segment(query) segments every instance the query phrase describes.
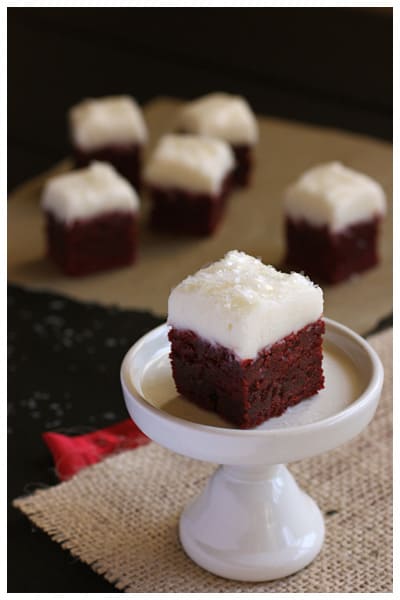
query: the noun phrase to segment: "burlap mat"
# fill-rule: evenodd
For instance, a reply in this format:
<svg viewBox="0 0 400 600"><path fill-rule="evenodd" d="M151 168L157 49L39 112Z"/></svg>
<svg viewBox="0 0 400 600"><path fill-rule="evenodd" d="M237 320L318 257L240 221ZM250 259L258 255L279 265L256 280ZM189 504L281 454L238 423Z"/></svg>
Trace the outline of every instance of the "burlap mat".
<svg viewBox="0 0 400 600"><path fill-rule="evenodd" d="M70 481L15 501L14 505L29 516L31 520L65 548L121 590L129 592L348 592L392 592L392 411L392 330L373 336L370 341L380 355L385 367L385 382L383 395L377 412L371 424L358 438L334 451L292 465L291 470L300 484L315 499L326 516L326 539L322 552L309 567L287 578L273 582L252 584L229 581L210 574L195 565L184 553L178 540L177 529L178 518L185 504L202 489L215 466L179 456L152 443L136 450L126 452L82 471Z"/></svg>

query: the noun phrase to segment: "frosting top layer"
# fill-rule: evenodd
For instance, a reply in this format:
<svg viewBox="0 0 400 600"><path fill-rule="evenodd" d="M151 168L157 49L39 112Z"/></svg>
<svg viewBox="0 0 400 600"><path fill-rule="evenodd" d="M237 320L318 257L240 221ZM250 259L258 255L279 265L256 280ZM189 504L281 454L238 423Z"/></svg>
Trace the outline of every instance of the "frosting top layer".
<svg viewBox="0 0 400 600"><path fill-rule="evenodd" d="M155 186L180 189L209 194L218 193L227 174L234 168L234 158L231 148L224 141L201 136L189 135L177 135L169 134L161 138L145 170L145 178L148 183Z"/></svg>
<svg viewBox="0 0 400 600"><path fill-rule="evenodd" d="M323 297L322 290L303 275L296 273L287 274L277 271L274 267L265 265L261 261L242 252L234 250L227 253L224 258L186 278L171 292L168 305L168 323L178 329L188 329L212 343L217 343L231 350L241 359L255 358L259 351L320 318L323 311Z"/></svg>
<svg viewBox="0 0 400 600"><path fill-rule="evenodd" d="M182 129L190 133L195 133L219 138L231 144L238 144L253 145L258 141L258 128L256 119L247 101L240 96L235 96L228 94L216 93L208 94L190 102L183 107L177 117L177 128Z"/></svg>
<svg viewBox="0 0 400 600"><path fill-rule="evenodd" d="M42 208L53 215L60 221L70 223L77 220L90 218L106 212L118 211L129 212L137 212L139 208L139 200L134 188L108 163L93 162L89 167L53 177L46 183L42 197Z"/></svg>
<svg viewBox="0 0 400 600"><path fill-rule="evenodd" d="M305 220L317 226L327 225L334 231L338 231L352 224L370 219L376 216L384 215L386 208L385 194L381 185L371 177L344 166L338 161L316 166L307 171L292 185L287 189L284 200L284 208L286 215L295 220Z"/></svg>
<svg viewBox="0 0 400 600"><path fill-rule="evenodd" d="M148 137L146 125L140 108L134 99L129 96L108 96L101 98L84 100L69 111L70 130L73 143L83 150L90 151L107 145L120 144L145 143Z"/></svg>
<svg viewBox="0 0 400 600"><path fill-rule="evenodd" d="M243 97L221 93L212 93L190 102L183 107L177 118L177 128L193 133L215 137L222 139L231 144L254 145L258 139L258 126L254 115L247 101Z"/></svg>

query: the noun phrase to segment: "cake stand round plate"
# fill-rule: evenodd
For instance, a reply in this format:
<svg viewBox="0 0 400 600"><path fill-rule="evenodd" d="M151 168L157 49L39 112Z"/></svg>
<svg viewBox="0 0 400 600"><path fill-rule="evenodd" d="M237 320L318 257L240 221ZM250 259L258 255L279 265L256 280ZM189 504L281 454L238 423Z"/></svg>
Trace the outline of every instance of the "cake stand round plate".
<svg viewBox="0 0 400 600"><path fill-rule="evenodd" d="M179 533L183 549L197 564L213 573L231 579L246 581L266 581L290 575L309 564L320 551L324 537L324 521L318 506L297 484L285 465L335 448L360 433L372 419L378 403L383 383L383 368L377 355L365 340L348 328L325 318L324 364L325 388L319 394L289 409L280 417L272 419L251 430L237 429L212 413L202 410L178 395L173 382L169 359L168 326L164 324L145 335L129 351L122 362L121 381L126 405L133 420L151 439L169 449L192 458L220 464L201 494L186 507L180 518Z"/></svg>

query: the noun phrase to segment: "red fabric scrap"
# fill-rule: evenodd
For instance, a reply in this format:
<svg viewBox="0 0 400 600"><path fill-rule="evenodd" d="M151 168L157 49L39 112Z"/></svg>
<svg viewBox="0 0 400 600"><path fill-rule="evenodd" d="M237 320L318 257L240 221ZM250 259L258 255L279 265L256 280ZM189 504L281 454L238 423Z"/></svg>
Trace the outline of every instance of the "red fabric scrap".
<svg viewBox="0 0 400 600"><path fill-rule="evenodd" d="M46 432L42 434L42 438L48 447L53 457L57 474L62 481L67 480L83 468L101 461L104 457L129 449L133 449L150 442L149 438L139 429L130 418L109 427L85 434L76 436L70 436L54 432Z"/></svg>

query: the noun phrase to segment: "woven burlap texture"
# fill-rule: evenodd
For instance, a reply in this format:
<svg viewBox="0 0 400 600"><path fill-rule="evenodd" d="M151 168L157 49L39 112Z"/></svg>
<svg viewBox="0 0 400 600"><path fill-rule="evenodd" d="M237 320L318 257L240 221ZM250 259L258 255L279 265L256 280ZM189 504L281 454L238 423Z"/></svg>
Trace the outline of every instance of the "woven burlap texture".
<svg viewBox="0 0 400 600"><path fill-rule="evenodd" d="M383 395L375 417L367 429L353 441L329 453L293 464L289 467L300 485L315 499L326 516L326 538L322 551L312 564L296 574L281 580L262 583L244 583L226 580L202 570L187 557L180 546L177 530L179 516L186 503L201 491L216 466L179 456L152 443L147 446L112 457L97 465L85 469L69 481L16 500L14 504L57 542L121 590L128 592L187 592L392 592L392 330L369 339L380 355L385 367L385 382Z"/></svg>

